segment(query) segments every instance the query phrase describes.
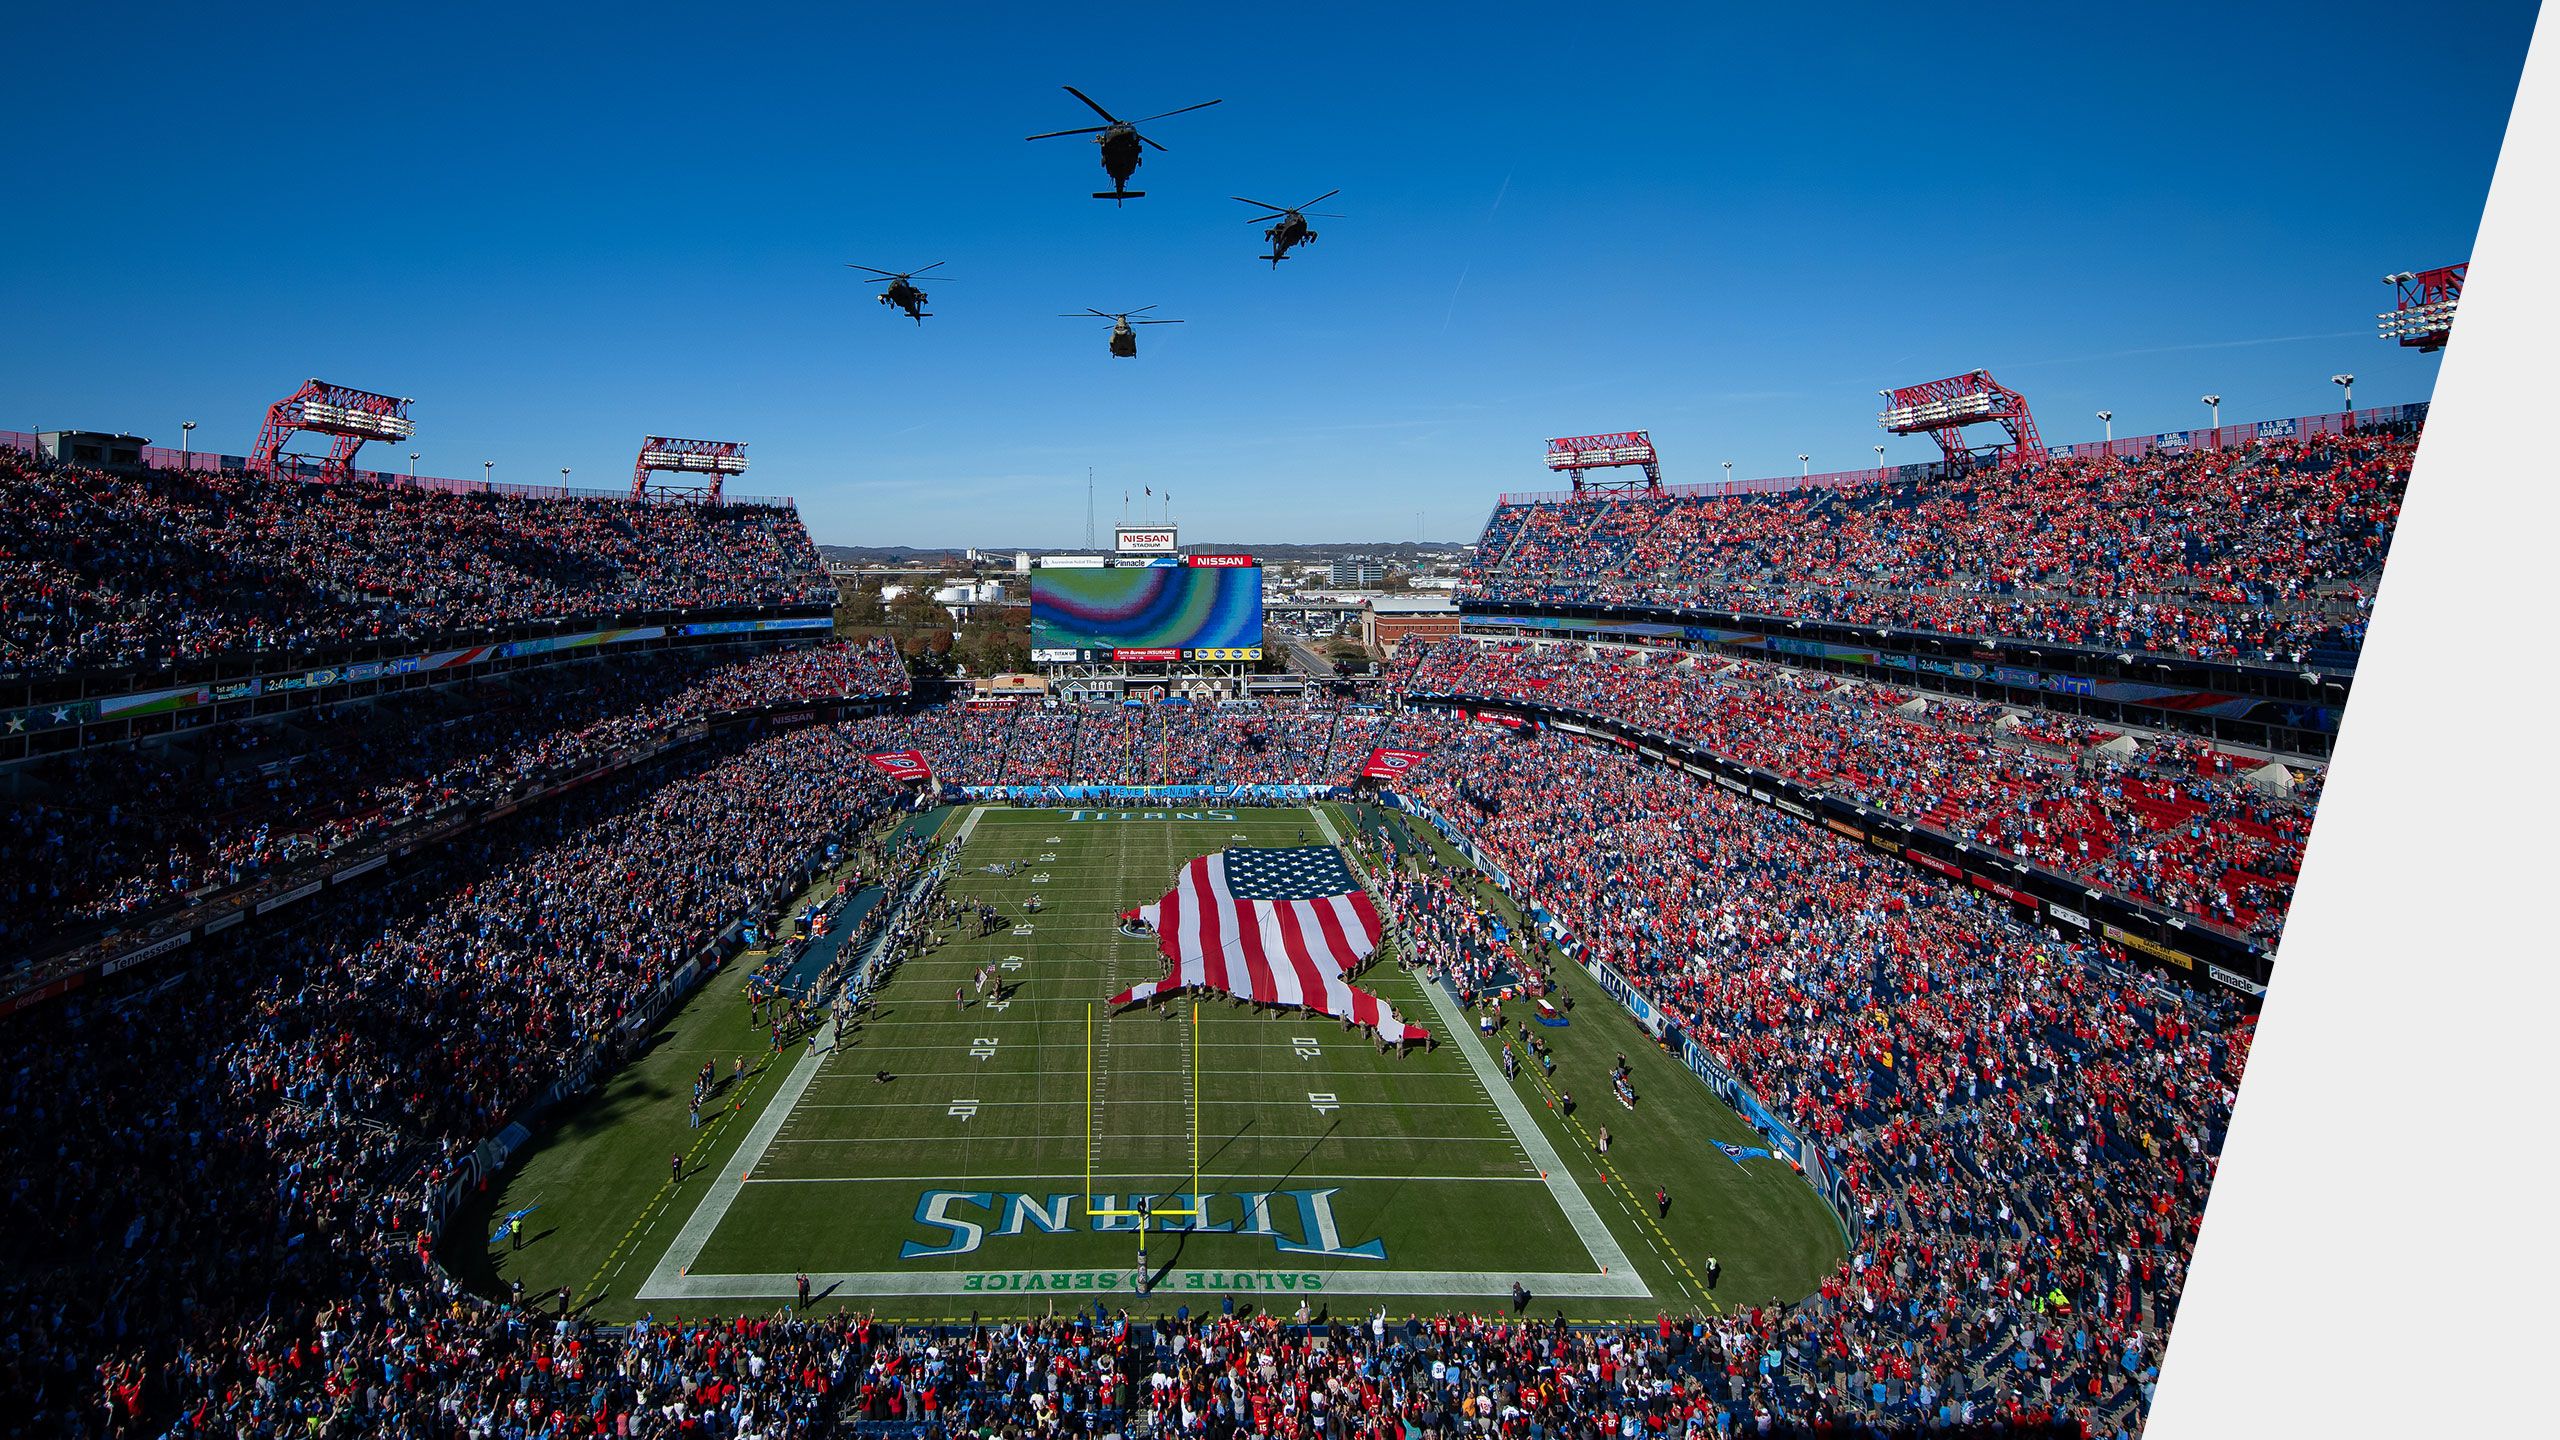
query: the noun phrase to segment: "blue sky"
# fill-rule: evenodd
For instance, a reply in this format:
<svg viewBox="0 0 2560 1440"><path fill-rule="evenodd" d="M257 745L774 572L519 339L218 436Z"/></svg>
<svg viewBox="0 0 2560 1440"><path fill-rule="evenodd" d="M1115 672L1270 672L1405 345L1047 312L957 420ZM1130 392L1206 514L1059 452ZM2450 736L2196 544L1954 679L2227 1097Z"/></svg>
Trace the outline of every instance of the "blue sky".
<svg viewBox="0 0 2560 1440"><path fill-rule="evenodd" d="M2534 17L2529 3L2429 5L2066 7L1040 6L280 9L256 25L212 7L48 7L13 20L13 96L0 154L17 187L0 251L12 311L0 350L0 428L107 427L239 453L266 405L311 375L414 397L422 473L621 484L645 432L748 440L751 491L793 494L822 542L890 544L1080 544L1089 465L1107 527L1123 489L1169 491L1190 538L1245 542L1473 537L1498 491L1546 488L1545 436L1649 427L1674 481L1871 463L1877 388L1983 367L2027 395L2049 442L2095 439L2106 407L2120 435L2200 425L2208 389L2233 421L2335 409L2334 371L2353 370L2363 405L2425 398L2437 364L2372 338L2386 273L2468 255ZM1021 137L1086 123L1065 82L1130 116L1222 97L1225 104L1162 122L1126 209L1085 198L1107 184L1090 143ZM1273 272L1238 194L1291 204L1340 186L1320 241ZM923 329L884 309L844 261L902 269L947 260ZM1108 358L1103 324L1055 312L1156 304L1188 324L1144 330L1138 360ZM1890 460L1931 458L1926 439L1889 439Z"/></svg>

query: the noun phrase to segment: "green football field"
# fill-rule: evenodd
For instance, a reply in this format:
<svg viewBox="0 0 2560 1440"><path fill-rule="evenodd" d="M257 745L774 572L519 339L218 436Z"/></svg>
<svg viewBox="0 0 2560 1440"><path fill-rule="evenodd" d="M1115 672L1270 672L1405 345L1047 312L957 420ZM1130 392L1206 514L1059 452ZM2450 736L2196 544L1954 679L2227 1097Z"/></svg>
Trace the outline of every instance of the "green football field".
<svg viewBox="0 0 2560 1440"><path fill-rule="evenodd" d="M772 1054L741 999L752 958L717 974L601 1095L557 1118L502 1183L456 1221L447 1261L482 1288L572 1293L596 1314L766 1312L791 1302L798 1273L809 1275L817 1304L914 1319L1106 1306L1142 1313L1234 1300L1284 1311L1505 1309L1516 1280L1544 1313L1623 1318L1802 1297L1842 1253L1837 1223L1802 1180L1777 1161L1730 1162L1708 1142L1756 1138L1592 985L1580 986L1568 1026L1533 1028L1556 1048L1555 1076L1530 1063L1510 1082L1453 997L1378 955L1358 979L1441 1042L1393 1054L1339 1021L1203 995L1111 1014L1102 1001L1165 970L1154 938L1122 935L1115 915L1164 894L1184 861L1229 846L1328 843L1350 822L1335 809L1125 812L956 810L941 833L964 839L945 893L997 906L1007 923L981 938L974 922L896 969L857 1029ZM746 1073L688 1126L690 1081L705 1059ZM494 1216L530 1206L522 1249L485 1244ZM1611 1096L1606 1071L1621 1052L1635 1066L1636 1109ZM981 996L972 978L991 964L1003 988ZM1605 1161L1593 1146L1601 1125L1613 1133Z"/></svg>

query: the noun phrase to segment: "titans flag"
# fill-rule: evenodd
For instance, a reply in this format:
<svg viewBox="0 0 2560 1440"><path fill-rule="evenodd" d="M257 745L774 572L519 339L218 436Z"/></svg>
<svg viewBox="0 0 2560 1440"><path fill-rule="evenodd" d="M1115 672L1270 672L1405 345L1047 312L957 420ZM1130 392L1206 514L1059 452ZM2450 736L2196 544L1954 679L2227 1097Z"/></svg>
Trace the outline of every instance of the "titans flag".
<svg viewBox="0 0 2560 1440"><path fill-rule="evenodd" d="M1364 765L1361 772L1364 778L1391 780L1399 779L1415 763L1425 758L1424 752L1382 747L1374 748Z"/></svg>
<svg viewBox="0 0 2560 1440"><path fill-rule="evenodd" d="M874 767L894 779L905 781L931 779L931 768L919 751L901 751L870 754L866 757Z"/></svg>
<svg viewBox="0 0 2560 1440"><path fill-rule="evenodd" d="M1392 1044L1423 1040L1428 1032L1408 1024L1381 999L1351 985L1345 977L1375 950L1382 930L1377 911L1336 850L1326 845L1285 848L1235 848L1191 860L1183 869L1173 889L1157 901L1128 913L1154 930L1170 969L1163 979L1133 987L1108 1001L1114 1008L1185 989L1204 989L1267 1005L1304 1007L1365 1026Z"/></svg>
<svg viewBox="0 0 2560 1440"><path fill-rule="evenodd" d="M1720 1140L1711 1143L1739 1168L1746 1158L1780 1158L1766 1148L1741 1146Z"/></svg>

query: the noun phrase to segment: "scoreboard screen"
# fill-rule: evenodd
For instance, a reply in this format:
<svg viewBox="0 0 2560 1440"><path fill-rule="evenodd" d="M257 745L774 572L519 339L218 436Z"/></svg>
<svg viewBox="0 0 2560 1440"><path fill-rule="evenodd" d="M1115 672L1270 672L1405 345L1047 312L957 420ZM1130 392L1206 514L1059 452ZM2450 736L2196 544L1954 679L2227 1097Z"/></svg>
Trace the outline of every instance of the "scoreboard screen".
<svg viewBox="0 0 2560 1440"><path fill-rule="evenodd" d="M1031 652L1035 663L1138 661L1184 662L1260 659L1263 624L1261 570L1255 566L1154 565L1141 567L1036 569L1031 572Z"/></svg>

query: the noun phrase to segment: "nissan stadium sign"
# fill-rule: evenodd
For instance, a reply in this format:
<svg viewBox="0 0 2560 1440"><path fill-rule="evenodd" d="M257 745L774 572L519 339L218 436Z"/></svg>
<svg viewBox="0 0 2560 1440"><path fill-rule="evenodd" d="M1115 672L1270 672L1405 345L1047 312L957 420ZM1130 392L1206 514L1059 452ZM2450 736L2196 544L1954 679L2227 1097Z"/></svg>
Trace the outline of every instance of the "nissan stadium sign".
<svg viewBox="0 0 2560 1440"><path fill-rule="evenodd" d="M1123 527L1115 528L1115 547L1120 554L1173 555L1177 550L1177 530L1173 527Z"/></svg>

